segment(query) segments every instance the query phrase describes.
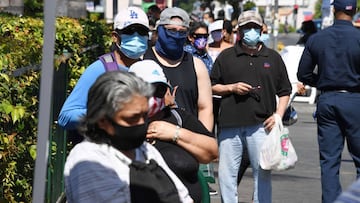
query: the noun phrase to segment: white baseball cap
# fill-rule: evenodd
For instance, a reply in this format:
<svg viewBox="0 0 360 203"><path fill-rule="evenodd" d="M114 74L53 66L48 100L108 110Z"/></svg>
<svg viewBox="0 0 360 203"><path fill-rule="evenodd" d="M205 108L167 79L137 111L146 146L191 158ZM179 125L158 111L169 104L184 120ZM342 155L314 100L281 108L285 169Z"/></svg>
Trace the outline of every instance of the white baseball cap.
<svg viewBox="0 0 360 203"><path fill-rule="evenodd" d="M128 71L129 72L133 72L137 76L141 78L145 81L149 83L162 83L169 87L171 89L172 89L171 85L167 82L167 79L162 69L159 64L152 60L143 60L135 63L131 65Z"/></svg>
<svg viewBox="0 0 360 203"><path fill-rule="evenodd" d="M216 20L216 21L210 24L209 25L209 33L211 33L213 31L218 30L222 30L223 28L223 22L225 21L221 20Z"/></svg>
<svg viewBox="0 0 360 203"><path fill-rule="evenodd" d="M117 29L121 30L129 26L134 24L138 24L142 25L148 29L149 29L149 22L148 18L146 14L141 8L131 6L124 9L121 9L115 17L114 20L114 30Z"/></svg>

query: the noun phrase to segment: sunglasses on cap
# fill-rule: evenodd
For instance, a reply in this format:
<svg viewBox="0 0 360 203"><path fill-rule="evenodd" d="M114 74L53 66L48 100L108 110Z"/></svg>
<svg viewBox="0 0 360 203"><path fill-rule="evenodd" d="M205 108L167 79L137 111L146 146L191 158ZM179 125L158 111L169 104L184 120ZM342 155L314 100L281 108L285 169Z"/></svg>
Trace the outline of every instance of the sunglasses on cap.
<svg viewBox="0 0 360 203"><path fill-rule="evenodd" d="M139 35L143 36L147 36L149 31L150 30L143 26L136 26L130 25L132 26L129 26L120 31L119 34L133 35L136 31Z"/></svg>
<svg viewBox="0 0 360 203"><path fill-rule="evenodd" d="M163 98L165 95L167 91L168 86L164 85L166 84L160 83L153 83L154 88L155 86L155 91L153 95L154 97Z"/></svg>
<svg viewBox="0 0 360 203"><path fill-rule="evenodd" d="M195 32L192 36L195 38L208 38L209 34L196 34Z"/></svg>

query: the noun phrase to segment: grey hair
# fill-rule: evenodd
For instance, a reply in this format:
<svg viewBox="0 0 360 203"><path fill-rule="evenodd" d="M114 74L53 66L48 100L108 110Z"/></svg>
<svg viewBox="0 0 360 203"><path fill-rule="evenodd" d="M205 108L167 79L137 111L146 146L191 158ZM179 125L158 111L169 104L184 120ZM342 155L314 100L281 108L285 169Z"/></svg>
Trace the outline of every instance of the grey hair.
<svg viewBox="0 0 360 203"><path fill-rule="evenodd" d="M81 118L79 129L80 134L96 142L102 142L102 135L103 131L98 128L97 123L101 118L108 117L112 118L116 112L122 109L124 104L130 101L134 95L139 95L148 98L152 96L154 89L152 85L144 81L132 73L120 71L112 71L110 72L106 72L99 77L91 87L88 94L87 108L87 112L85 116Z"/></svg>

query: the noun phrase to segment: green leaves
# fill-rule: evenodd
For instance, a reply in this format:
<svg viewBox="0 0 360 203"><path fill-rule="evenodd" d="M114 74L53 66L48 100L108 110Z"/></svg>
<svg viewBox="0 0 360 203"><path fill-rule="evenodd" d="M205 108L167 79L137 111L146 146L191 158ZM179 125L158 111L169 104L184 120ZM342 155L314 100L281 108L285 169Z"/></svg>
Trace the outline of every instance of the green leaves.
<svg viewBox="0 0 360 203"><path fill-rule="evenodd" d="M0 105L0 112L5 112L3 113L8 114L12 111L13 107L10 103L9 101L5 100L4 99Z"/></svg>
<svg viewBox="0 0 360 203"><path fill-rule="evenodd" d="M39 96L40 78L41 74L39 70L33 70L23 67L35 67L40 64L42 59L43 33L43 20L38 18L18 17L0 14L0 124L0 181L0 196L10 202L31 202L31 198L34 169L34 161L36 158L36 147L39 101ZM62 17L56 19L56 29L55 56L54 66L57 71L60 66L68 71L69 78L67 78L70 90L75 85L78 79L87 66L95 60L99 56L108 51L111 43L111 26L106 24L102 21L93 21L85 19L80 20ZM53 160L56 155L57 157L58 146L62 146L52 141L49 153ZM71 58L66 58L63 51L67 50ZM84 49L88 47L96 47L85 52ZM50 129L52 135L57 127ZM49 163L49 168L55 168L51 163ZM19 69L23 70L19 75Z"/></svg>
<svg viewBox="0 0 360 203"><path fill-rule="evenodd" d="M25 113L25 107L21 106L15 106L11 112L11 117L13 121L13 124L18 121L22 118L24 117Z"/></svg>
<svg viewBox="0 0 360 203"><path fill-rule="evenodd" d="M25 107L21 106L15 106L11 104L10 103L8 100L3 100L0 104L0 112L2 112L6 114L10 114L13 124L18 121L25 116Z"/></svg>
<svg viewBox="0 0 360 203"><path fill-rule="evenodd" d="M35 160L36 158L36 145L31 145L29 148L29 153L32 159Z"/></svg>

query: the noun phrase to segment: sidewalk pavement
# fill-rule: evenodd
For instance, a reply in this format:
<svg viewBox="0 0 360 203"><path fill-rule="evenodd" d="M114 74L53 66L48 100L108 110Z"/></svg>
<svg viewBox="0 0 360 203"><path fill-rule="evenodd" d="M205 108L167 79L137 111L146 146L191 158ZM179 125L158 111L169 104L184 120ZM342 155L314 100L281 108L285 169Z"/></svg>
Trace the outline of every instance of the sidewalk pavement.
<svg viewBox="0 0 360 203"><path fill-rule="evenodd" d="M294 169L282 172L272 172L272 190L273 192L272 203L321 203L321 192L320 173L318 149L316 127L316 123L312 116L316 106L305 103L294 103L294 106L298 113L298 122L289 127L290 134L292 142L296 150L299 159ZM356 170L346 147L343 152L340 175L341 182L344 190L356 179ZM251 168L248 168L238 188L239 203L252 203L253 182ZM215 165L215 169L216 183L209 185L218 191L218 195L211 196L211 203L221 203L220 194L217 177L218 173L218 163L214 161Z"/></svg>

